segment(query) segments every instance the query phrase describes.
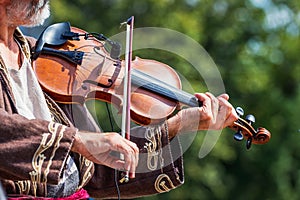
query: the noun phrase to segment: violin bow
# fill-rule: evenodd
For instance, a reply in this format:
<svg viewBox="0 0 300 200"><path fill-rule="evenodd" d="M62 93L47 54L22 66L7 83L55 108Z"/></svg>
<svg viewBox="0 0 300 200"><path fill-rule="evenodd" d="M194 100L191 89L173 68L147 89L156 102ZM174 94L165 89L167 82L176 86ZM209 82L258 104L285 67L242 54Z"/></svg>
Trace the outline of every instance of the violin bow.
<svg viewBox="0 0 300 200"><path fill-rule="evenodd" d="M122 116L121 133L122 137L126 138L126 139L130 140L130 120L131 120L130 116L131 86L131 73L132 53L132 46L133 32L134 16L132 16L127 20L126 25L126 40L125 61L125 67L124 82L123 99ZM129 181L129 173L130 172L126 171L125 175L121 176L120 183L127 182ZM124 156L122 153L120 158L124 160Z"/></svg>

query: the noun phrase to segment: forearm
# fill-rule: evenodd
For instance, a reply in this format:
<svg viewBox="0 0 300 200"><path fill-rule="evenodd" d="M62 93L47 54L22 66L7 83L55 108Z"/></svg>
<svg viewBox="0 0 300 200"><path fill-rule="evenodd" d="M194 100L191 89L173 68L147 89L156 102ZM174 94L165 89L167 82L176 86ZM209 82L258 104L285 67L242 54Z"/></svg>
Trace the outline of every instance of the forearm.
<svg viewBox="0 0 300 200"><path fill-rule="evenodd" d="M168 128L168 132L170 139L174 137L179 134L185 133L198 130L200 126L199 120L199 116L195 116L190 118L186 117L184 117L182 112L180 112L170 118L166 121Z"/></svg>

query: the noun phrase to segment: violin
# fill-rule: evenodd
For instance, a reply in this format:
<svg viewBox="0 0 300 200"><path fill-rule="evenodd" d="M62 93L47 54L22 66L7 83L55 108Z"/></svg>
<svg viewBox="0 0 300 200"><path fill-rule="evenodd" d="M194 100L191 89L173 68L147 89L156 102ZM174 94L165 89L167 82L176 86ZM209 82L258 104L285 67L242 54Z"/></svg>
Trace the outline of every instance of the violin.
<svg viewBox="0 0 300 200"><path fill-rule="evenodd" d="M124 61L119 59L120 47L116 42L110 40L101 34L95 33L89 33L78 28L70 26L69 22L64 22L52 25L45 29L38 40L32 55L33 61L33 67L41 86L45 92L58 102L71 104L76 103L82 104L89 99L95 99L114 104L119 110L122 106L122 102L124 69ZM142 125L157 124L168 118L183 105L191 107L197 107L202 105L195 96L186 92L181 89L181 81L176 71L166 64L153 60L136 57L131 63L132 67L131 72L131 98L130 115L132 120L137 123ZM233 138L239 141L246 139L246 146L248 150L252 144L265 144L270 140L271 134L267 129L263 128L254 129L252 125L255 121L254 115L249 115L242 119L243 111L241 108L236 108L240 118L229 127L237 132Z"/></svg>

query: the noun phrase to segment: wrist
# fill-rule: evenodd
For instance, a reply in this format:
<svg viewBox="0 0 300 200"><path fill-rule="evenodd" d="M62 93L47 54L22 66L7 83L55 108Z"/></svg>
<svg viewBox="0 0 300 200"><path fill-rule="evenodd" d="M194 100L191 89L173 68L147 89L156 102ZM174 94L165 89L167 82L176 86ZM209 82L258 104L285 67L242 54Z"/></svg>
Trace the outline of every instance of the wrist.
<svg viewBox="0 0 300 200"><path fill-rule="evenodd" d="M181 130L180 126L181 128L180 116L177 114L167 120L168 132L170 138L172 138L176 136L180 131Z"/></svg>
<svg viewBox="0 0 300 200"><path fill-rule="evenodd" d="M76 135L75 133L73 143L71 147L71 151L74 152L78 153L79 152L79 148L81 139L80 140L80 135L79 131L76 131Z"/></svg>

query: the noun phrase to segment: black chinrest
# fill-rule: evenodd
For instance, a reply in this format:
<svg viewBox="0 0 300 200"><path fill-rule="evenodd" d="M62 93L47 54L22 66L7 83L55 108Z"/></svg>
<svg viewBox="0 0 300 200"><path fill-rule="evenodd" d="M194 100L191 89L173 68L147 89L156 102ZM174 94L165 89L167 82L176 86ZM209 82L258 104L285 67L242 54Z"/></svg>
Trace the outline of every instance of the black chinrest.
<svg viewBox="0 0 300 200"><path fill-rule="evenodd" d="M64 44L68 39L63 35L70 33L71 27L69 22L60 22L62 23L57 23L50 26L45 29L41 34L39 38L36 43L35 49L33 53L32 58L34 61L40 54L45 44L50 45L56 46Z"/></svg>

